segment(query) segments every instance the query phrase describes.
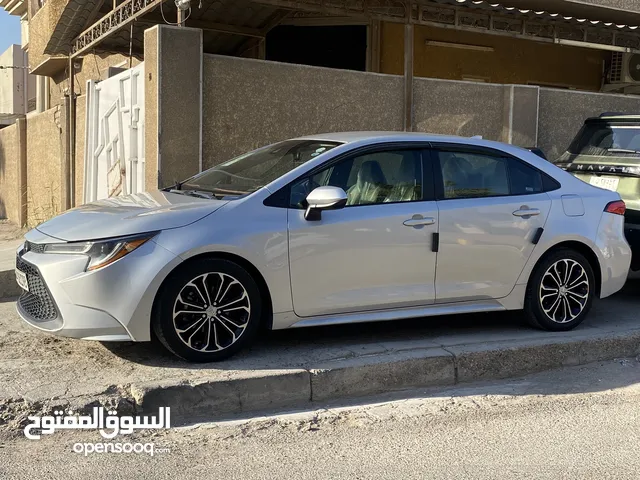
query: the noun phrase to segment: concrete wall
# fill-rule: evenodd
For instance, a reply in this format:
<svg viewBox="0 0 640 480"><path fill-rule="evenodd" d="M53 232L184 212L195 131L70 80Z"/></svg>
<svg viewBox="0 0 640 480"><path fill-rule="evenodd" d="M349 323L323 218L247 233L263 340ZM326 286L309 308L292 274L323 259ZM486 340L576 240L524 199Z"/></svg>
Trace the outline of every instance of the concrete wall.
<svg viewBox="0 0 640 480"><path fill-rule="evenodd" d="M326 132L362 130L401 130L403 123L403 85L401 77L254 60L210 55L204 55L203 163L206 168L251 149L291 137Z"/></svg>
<svg viewBox="0 0 640 480"><path fill-rule="evenodd" d="M30 60L32 68L43 62L49 55L45 54L45 49L61 18L68 0L47 0L41 8L34 12L30 4L29 37L29 50Z"/></svg>
<svg viewBox="0 0 640 480"><path fill-rule="evenodd" d="M23 138L25 129L24 120L21 120L15 124L0 130L0 218L6 218L19 225L23 222L22 207L24 202L23 193L23 182L21 176L22 162L21 141Z"/></svg>
<svg viewBox="0 0 640 480"><path fill-rule="evenodd" d="M32 109L29 106L31 100L32 107L35 107L35 76L29 74L27 70L28 66L28 60L27 53L23 51L19 45L11 45L7 50L0 55L0 66L14 66L19 68L8 68L0 69L0 113L17 114L25 114Z"/></svg>
<svg viewBox="0 0 640 480"><path fill-rule="evenodd" d="M530 84L560 87L569 87L597 92L601 86L603 62L608 53L598 50L541 43L527 40L416 25L414 37L414 75L421 77L461 80L476 78L487 82L513 84ZM381 32L381 72L402 75L404 67L404 25L383 22ZM492 53L438 46L426 46L427 40L484 46L493 48Z"/></svg>
<svg viewBox="0 0 640 480"><path fill-rule="evenodd" d="M431 79L414 78L414 130L422 132L467 136L480 135L487 139L500 140L503 128L503 122L504 86L496 84L485 84L470 82L461 82Z"/></svg>
<svg viewBox="0 0 640 480"><path fill-rule="evenodd" d="M628 95L617 95L593 93L541 88L540 93L538 145L542 148L550 159L556 159L564 152L586 118L599 115L604 112L640 113L640 96Z"/></svg>
<svg viewBox="0 0 640 480"><path fill-rule="evenodd" d="M63 186L62 179L62 165L65 151L63 133L59 126L64 124L61 108L53 108L40 114L27 117L27 222L29 226L34 226L61 212L61 198Z"/></svg>
<svg viewBox="0 0 640 480"><path fill-rule="evenodd" d="M570 0L570 3L579 3L595 5L600 7L616 9L623 11L640 12L640 3L636 0Z"/></svg>
<svg viewBox="0 0 640 480"><path fill-rule="evenodd" d="M202 29L166 26L157 26L145 31L145 48L147 53L144 66L146 79L145 86L145 114L147 119L157 119L157 122L148 122L145 131L145 184L147 188L170 186L200 170L201 162L202 63Z"/></svg>

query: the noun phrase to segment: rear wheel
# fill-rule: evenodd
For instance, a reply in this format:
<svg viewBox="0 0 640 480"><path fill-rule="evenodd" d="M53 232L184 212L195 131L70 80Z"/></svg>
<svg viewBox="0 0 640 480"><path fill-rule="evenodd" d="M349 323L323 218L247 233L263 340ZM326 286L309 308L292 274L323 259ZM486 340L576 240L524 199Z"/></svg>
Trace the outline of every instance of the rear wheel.
<svg viewBox="0 0 640 480"><path fill-rule="evenodd" d="M559 249L546 256L537 266L528 285L525 301L525 313L530 324L536 327L552 331L565 331L573 329L583 321L591 308L595 289L595 279L592 267L585 257L576 251L569 249Z"/></svg>
<svg viewBox="0 0 640 480"><path fill-rule="evenodd" d="M176 271L168 278L159 294L154 312L153 327L154 332L163 345L174 354L186 360L194 362L212 362L226 359L252 342L258 330L262 312L262 303L259 288L249 273L236 263L226 260L209 258L200 260L196 263L190 263Z"/></svg>

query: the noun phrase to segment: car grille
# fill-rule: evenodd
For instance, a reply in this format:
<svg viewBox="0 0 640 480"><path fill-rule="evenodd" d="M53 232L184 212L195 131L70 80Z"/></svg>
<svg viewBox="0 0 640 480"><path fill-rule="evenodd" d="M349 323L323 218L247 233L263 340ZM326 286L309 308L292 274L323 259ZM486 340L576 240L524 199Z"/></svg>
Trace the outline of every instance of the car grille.
<svg viewBox="0 0 640 480"><path fill-rule="evenodd" d="M57 310L48 290L37 268L25 262L18 256L16 262L16 268L26 274L29 287L29 292L24 292L18 300L19 304L23 311L35 320L42 321L48 321L56 319L58 316Z"/></svg>
<svg viewBox="0 0 640 480"><path fill-rule="evenodd" d="M27 241L26 241L24 245L24 248L25 252L44 253L44 244L37 244Z"/></svg>

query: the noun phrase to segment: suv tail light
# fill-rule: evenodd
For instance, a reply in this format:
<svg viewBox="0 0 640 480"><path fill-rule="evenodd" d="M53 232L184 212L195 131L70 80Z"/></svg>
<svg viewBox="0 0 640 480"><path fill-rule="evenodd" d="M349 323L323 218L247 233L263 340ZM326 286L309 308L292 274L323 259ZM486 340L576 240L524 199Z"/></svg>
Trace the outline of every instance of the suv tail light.
<svg viewBox="0 0 640 480"><path fill-rule="evenodd" d="M624 202L625 201L619 200L618 201L614 201L607 204L604 210L606 212L619 215L624 215L626 210L626 206Z"/></svg>

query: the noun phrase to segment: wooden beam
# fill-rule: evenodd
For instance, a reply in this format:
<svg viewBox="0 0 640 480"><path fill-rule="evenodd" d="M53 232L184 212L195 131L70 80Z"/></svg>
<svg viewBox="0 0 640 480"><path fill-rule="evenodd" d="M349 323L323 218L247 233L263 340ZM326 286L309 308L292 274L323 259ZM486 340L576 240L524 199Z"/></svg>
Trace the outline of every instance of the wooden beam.
<svg viewBox="0 0 640 480"><path fill-rule="evenodd" d="M305 4L292 0L254 0L254 3L259 3L285 9L316 12L335 15L348 15L349 13L356 14L359 12L347 8L326 6L322 5Z"/></svg>
<svg viewBox="0 0 640 480"><path fill-rule="evenodd" d="M413 127L413 87L414 65L414 27L412 23L406 23L404 33L404 131L412 131Z"/></svg>
<svg viewBox="0 0 640 480"><path fill-rule="evenodd" d="M243 36L258 38L264 38L266 34L260 29L224 24L199 20L187 20L187 26L204 30Z"/></svg>
<svg viewBox="0 0 640 480"><path fill-rule="evenodd" d="M307 4L291 0L253 0L253 3L259 3L273 7L284 8L289 10L319 13L327 15L333 15L343 17L375 18L389 22L405 22L405 17L379 14L367 10L366 7L358 8L336 7L332 6L312 4L312 3Z"/></svg>
<svg viewBox="0 0 640 480"><path fill-rule="evenodd" d="M349 26L358 25L370 25L370 20L365 16L361 16L356 15L352 16L339 16L341 17L331 16L305 17L299 18L287 18L281 22L282 25L301 26L340 26L345 25Z"/></svg>
<svg viewBox="0 0 640 480"><path fill-rule="evenodd" d="M280 10L275 13L269 20L265 26L261 28L262 33L266 36L267 33L274 28L282 23L292 12L291 10Z"/></svg>
<svg viewBox="0 0 640 480"><path fill-rule="evenodd" d="M381 21L372 19L368 27L368 40L369 40L367 52L368 52L368 71L376 72L380 72L381 36Z"/></svg>
<svg viewBox="0 0 640 480"><path fill-rule="evenodd" d="M194 28L198 28L207 31L258 38L264 38L265 34L262 29L252 28L214 22L210 22L202 20L194 20L188 19L186 22L186 26ZM161 16L156 14L148 14L138 21L142 21L157 24L163 24L165 23Z"/></svg>

